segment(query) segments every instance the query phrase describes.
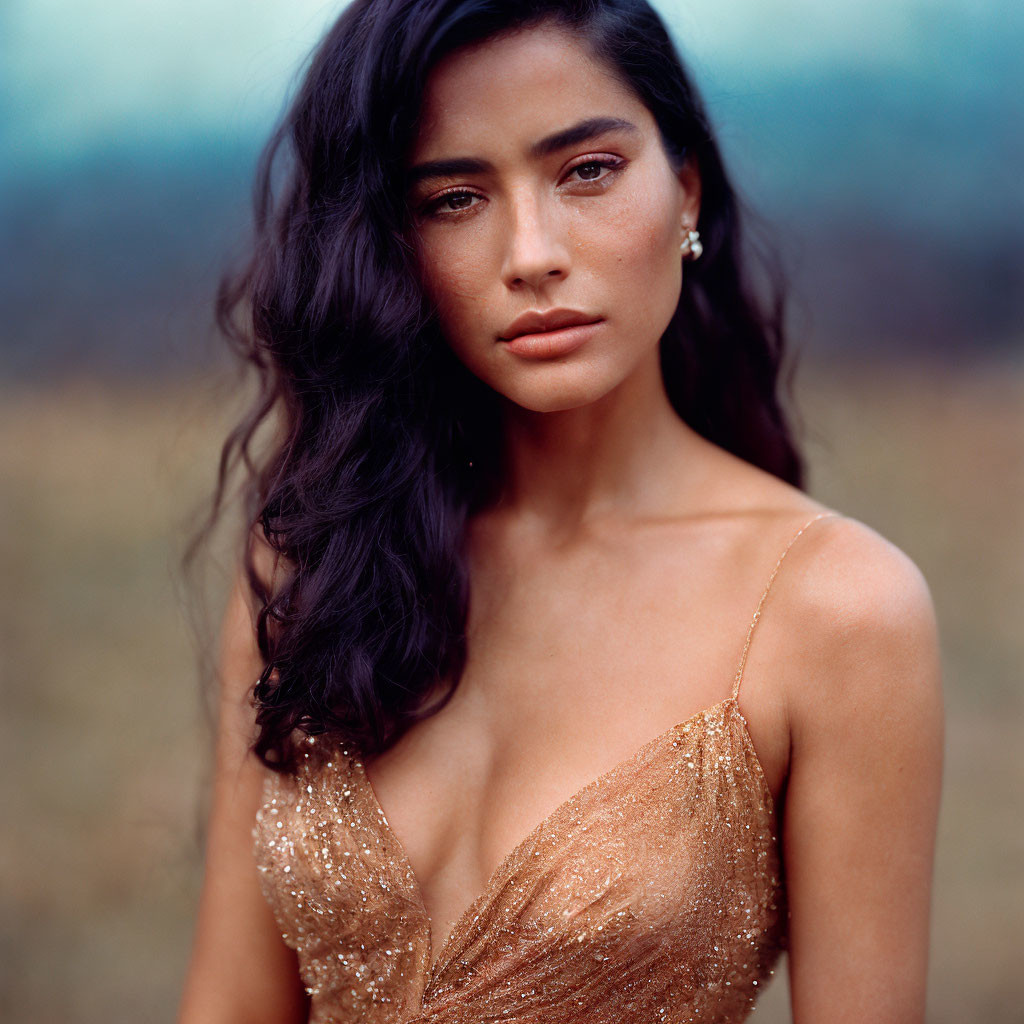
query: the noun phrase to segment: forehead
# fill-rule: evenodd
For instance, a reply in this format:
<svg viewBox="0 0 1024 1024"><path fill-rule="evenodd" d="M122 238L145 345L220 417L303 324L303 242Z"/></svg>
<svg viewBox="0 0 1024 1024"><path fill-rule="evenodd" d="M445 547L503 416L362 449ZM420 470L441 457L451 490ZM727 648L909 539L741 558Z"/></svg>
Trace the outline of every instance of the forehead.
<svg viewBox="0 0 1024 1024"><path fill-rule="evenodd" d="M441 61L433 70L427 82L418 129L411 156L414 161L501 148L523 149L531 142L592 116L620 116L643 128L653 127L653 118L635 94L608 67L591 56L586 41L568 29L553 24L543 24L461 48Z"/></svg>

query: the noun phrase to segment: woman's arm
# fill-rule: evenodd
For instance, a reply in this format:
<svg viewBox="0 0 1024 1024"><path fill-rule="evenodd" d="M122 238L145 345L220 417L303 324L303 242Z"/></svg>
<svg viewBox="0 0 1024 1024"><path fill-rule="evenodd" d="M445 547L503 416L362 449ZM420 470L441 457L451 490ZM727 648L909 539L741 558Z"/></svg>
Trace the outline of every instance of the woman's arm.
<svg viewBox="0 0 1024 1024"><path fill-rule="evenodd" d="M934 848L941 786L944 726L939 645L931 595L922 574L906 555L863 524L849 519L837 522L817 546L814 579L806 611L810 624L807 672L789 696L791 759L784 813L783 839L791 920L789 970L794 1024L920 1024L924 1022Z"/></svg>
<svg viewBox="0 0 1024 1024"><path fill-rule="evenodd" d="M308 1002L294 952L286 946L259 885L259 876L252 850L252 833L265 770L248 748L255 729L253 710L249 704L251 688L264 667L256 643L247 585L240 570L226 608L221 634L219 669L220 700L213 799L209 823L204 881L198 912L193 949L177 1024L298 1024L308 1019Z"/></svg>

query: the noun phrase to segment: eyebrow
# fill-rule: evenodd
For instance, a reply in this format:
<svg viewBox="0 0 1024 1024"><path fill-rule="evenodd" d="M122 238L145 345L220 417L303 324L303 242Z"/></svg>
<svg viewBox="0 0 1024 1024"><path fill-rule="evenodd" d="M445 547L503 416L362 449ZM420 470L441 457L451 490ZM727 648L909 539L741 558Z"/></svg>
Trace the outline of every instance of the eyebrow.
<svg viewBox="0 0 1024 1024"><path fill-rule="evenodd" d="M542 138L530 146L528 152L534 158L544 157L566 148L577 145L614 131L639 134L639 128L633 123L621 118L611 117L595 117L583 120L569 127ZM473 157L461 157L426 162L413 166L406 175L406 182L408 189L427 179L488 173L494 170L493 165L485 160Z"/></svg>

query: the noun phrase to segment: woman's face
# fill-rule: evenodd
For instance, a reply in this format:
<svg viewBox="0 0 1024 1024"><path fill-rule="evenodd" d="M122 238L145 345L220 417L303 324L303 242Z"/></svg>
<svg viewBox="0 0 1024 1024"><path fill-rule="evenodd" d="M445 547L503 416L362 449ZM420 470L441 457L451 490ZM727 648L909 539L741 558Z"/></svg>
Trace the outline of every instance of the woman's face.
<svg viewBox="0 0 1024 1024"><path fill-rule="evenodd" d="M668 161L652 114L608 69L590 57L585 43L565 28L544 25L461 49L436 66L428 82L418 135L411 154L409 200L422 282L438 308L443 335L456 355L477 377L518 405L538 412L568 409L592 402L622 383L644 359L656 358L658 342L678 304L682 273L681 240L698 219L699 181L689 165L677 174Z"/></svg>

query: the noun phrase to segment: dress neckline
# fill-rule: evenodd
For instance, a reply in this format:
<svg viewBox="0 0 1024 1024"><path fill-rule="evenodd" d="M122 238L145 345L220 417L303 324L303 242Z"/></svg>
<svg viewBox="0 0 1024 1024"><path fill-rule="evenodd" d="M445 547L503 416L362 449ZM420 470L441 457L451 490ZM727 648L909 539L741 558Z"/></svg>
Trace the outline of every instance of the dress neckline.
<svg viewBox="0 0 1024 1024"><path fill-rule="evenodd" d="M405 846L391 825L359 755L353 759L357 775L379 818L396 847L412 885L426 932L429 967L423 995L425 1000L446 966L449 948L470 921L476 910L490 897L495 885L511 863L529 843L572 805L595 788L640 759L642 755L699 720L731 705L741 724L741 735L751 757L755 776L761 787L767 813L774 821L775 805L764 769L752 740L746 720L738 707L738 695L734 694L696 712L688 718L646 741L619 762L590 780L560 803L507 852L487 879L483 889L457 917L439 948L436 960L433 959L435 938L433 924L426 909L422 886L408 856Z"/></svg>

